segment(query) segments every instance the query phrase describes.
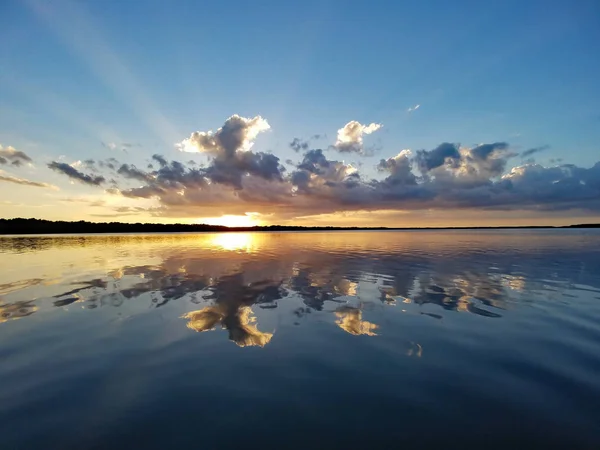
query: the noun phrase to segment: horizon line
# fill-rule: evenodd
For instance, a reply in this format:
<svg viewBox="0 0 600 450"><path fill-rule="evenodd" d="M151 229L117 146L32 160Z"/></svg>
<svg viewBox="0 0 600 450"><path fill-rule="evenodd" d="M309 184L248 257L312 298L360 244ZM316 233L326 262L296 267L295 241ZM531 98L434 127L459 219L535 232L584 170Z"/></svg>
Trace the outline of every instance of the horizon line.
<svg viewBox="0 0 600 450"><path fill-rule="evenodd" d="M223 225L195 224L175 223L171 224L144 222L131 223L123 222L92 222L83 220L77 221L55 221L44 219L18 217L20 218L0 218L0 235L60 234L89 234L130 233L141 232L150 233L173 232L245 232L278 231L385 231L446 230L537 229L600 228L600 223L583 223L558 226L554 225L488 226L456 226L434 227L387 227L383 226L367 227L351 226L347 227L339 226L260 225L245 227L230 227Z"/></svg>

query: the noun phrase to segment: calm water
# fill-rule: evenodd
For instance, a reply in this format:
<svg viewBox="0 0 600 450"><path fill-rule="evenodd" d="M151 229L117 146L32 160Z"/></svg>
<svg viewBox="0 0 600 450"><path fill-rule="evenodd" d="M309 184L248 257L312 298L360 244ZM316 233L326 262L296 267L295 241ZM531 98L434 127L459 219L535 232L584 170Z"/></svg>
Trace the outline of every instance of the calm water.
<svg viewBox="0 0 600 450"><path fill-rule="evenodd" d="M509 443L515 448L600 448L600 232L592 230L541 231L371 232L41 237L0 237L0 448L364 448L497 448Z"/></svg>

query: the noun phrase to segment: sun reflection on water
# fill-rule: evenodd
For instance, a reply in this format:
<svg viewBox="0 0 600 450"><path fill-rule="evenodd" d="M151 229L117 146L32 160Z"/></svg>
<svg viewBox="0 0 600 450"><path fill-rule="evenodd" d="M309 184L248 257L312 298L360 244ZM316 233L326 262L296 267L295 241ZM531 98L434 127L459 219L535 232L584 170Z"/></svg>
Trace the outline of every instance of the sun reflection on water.
<svg viewBox="0 0 600 450"><path fill-rule="evenodd" d="M252 233L228 232L227 233L215 234L210 240L210 246L218 250L233 251L244 251L248 253L253 252L255 248L256 235Z"/></svg>
<svg viewBox="0 0 600 450"><path fill-rule="evenodd" d="M385 324L389 308L421 318L441 320L450 312L469 313L488 318L500 318L526 292L545 286L531 280L553 278L553 292L575 288L560 281L568 278L588 244L582 243L571 263L554 267L552 276L539 263L539 259L524 252L528 242L520 237L503 245L520 255L521 267L512 265L514 257L509 251L497 252L493 266L477 252L470 253L442 234L415 235L404 233L267 233L229 232L185 235L48 237L0 239L0 321L2 327L19 326L30 316L40 317L57 307L66 312L123 307L131 314L153 308L170 307L173 302L189 306L177 311L177 317L188 319L181 324L197 332L224 329L238 346L264 346L271 342L274 333L259 330L256 319L292 321L294 325L323 319L350 334L358 336L376 336ZM416 237L444 250L434 254L424 253ZM579 268L580 285L592 285L591 275ZM487 236L481 246L493 249L496 241ZM419 356L421 352L416 344L411 354ZM568 247L561 243L561 258Z"/></svg>

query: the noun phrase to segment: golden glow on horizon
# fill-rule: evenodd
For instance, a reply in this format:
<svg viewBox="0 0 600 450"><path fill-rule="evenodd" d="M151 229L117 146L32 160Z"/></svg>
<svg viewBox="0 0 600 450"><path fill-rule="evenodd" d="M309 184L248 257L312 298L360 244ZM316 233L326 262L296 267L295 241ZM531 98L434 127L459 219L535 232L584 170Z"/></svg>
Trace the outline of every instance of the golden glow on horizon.
<svg viewBox="0 0 600 450"><path fill-rule="evenodd" d="M246 215L224 215L220 217L213 217L200 219L196 222L203 224L223 226L230 227L249 227L261 225L263 223L260 221L255 219L250 213Z"/></svg>

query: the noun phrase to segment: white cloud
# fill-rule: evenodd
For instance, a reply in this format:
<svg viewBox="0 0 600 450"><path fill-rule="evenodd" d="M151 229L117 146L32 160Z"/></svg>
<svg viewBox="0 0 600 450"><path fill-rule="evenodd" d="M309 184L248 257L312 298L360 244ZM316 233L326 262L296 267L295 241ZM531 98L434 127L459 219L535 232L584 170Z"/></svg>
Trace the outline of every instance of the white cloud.
<svg viewBox="0 0 600 450"><path fill-rule="evenodd" d="M349 153L351 152L358 153L362 153L364 148L363 143L363 135L368 135L382 128L383 124L372 123L368 125L364 125L356 121L350 121L342 128L338 130L336 143L334 144L334 148L341 152Z"/></svg>
<svg viewBox="0 0 600 450"><path fill-rule="evenodd" d="M260 116L256 116L253 118L245 118L238 115L233 115L227 119L223 126L215 132L211 131L195 131L190 137L175 145L179 150L187 152L202 152L211 154L212 156L231 157L238 151L249 151L253 145L255 140L259 133L269 130L270 126L268 122Z"/></svg>
<svg viewBox="0 0 600 450"><path fill-rule="evenodd" d="M414 105L416 106L410 107L406 111L410 113L415 111L420 108L421 105L419 104Z"/></svg>

